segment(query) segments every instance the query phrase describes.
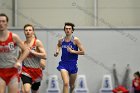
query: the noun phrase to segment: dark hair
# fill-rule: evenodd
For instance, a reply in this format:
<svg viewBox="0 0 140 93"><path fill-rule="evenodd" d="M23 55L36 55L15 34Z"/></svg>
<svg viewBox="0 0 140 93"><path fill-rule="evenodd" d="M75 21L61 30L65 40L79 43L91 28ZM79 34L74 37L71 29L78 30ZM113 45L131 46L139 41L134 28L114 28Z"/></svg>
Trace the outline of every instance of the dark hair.
<svg viewBox="0 0 140 93"><path fill-rule="evenodd" d="M27 25L24 25L24 31L26 27L31 26L34 32L34 28L33 25L29 24L25 24ZM35 38L37 38L36 34L34 34Z"/></svg>
<svg viewBox="0 0 140 93"><path fill-rule="evenodd" d="M9 20L8 16L6 14L2 13L0 13L0 17L1 16L7 17L6 18L7 23Z"/></svg>
<svg viewBox="0 0 140 93"><path fill-rule="evenodd" d="M133 74L136 75L139 77L140 77L140 72L138 71Z"/></svg>
<svg viewBox="0 0 140 93"><path fill-rule="evenodd" d="M29 24L25 24L24 27L24 31L26 27L31 26L34 32L34 28L33 25Z"/></svg>
<svg viewBox="0 0 140 93"><path fill-rule="evenodd" d="M64 30L65 30L65 26L71 26L73 31L76 29L74 29L75 25L74 24L70 22L66 22L64 26Z"/></svg>

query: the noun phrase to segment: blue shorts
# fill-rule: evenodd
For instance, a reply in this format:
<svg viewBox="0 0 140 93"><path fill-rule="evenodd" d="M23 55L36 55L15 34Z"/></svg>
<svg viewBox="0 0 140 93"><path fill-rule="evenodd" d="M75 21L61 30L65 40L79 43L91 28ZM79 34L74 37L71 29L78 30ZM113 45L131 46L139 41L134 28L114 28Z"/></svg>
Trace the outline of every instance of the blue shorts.
<svg viewBox="0 0 140 93"><path fill-rule="evenodd" d="M60 71L62 69L63 69L67 70L69 74L74 74L78 72L77 61L60 61L58 67L56 68Z"/></svg>

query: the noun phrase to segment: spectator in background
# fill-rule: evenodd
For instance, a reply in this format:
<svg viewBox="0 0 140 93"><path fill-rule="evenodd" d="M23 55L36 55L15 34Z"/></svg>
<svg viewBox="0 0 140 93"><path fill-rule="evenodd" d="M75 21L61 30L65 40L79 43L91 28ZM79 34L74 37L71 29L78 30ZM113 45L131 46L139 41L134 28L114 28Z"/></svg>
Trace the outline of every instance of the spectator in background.
<svg viewBox="0 0 140 93"><path fill-rule="evenodd" d="M132 82L132 85L134 89L134 93L140 93L140 73L138 71L134 73L134 78Z"/></svg>

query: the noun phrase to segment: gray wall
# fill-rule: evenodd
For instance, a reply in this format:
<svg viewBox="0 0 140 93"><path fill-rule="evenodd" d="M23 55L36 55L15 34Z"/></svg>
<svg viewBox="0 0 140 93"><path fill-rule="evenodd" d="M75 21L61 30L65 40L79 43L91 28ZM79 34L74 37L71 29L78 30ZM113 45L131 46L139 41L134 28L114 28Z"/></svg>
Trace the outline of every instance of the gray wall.
<svg viewBox="0 0 140 93"><path fill-rule="evenodd" d="M120 0L98 0L99 2L98 1L99 11L98 9L99 13L98 11L99 15L98 13L99 19L99 26L109 26L103 22L103 20L110 24L114 26L120 27L121 25L121 27L124 26L126 27L131 26L139 26L140 19L138 18L140 15L140 11L139 13L140 7L139 8L140 1L138 0L122 0L124 1Z"/></svg>
<svg viewBox="0 0 140 93"><path fill-rule="evenodd" d="M35 25L36 27L41 25L47 27L59 27L63 26L63 23L67 21L69 21L73 22L78 26L95 26L94 21L97 20L97 26L102 27L110 27L110 25L112 25L111 27L126 26L124 27L133 26L139 26L140 24L140 20L139 18L140 14L139 9L140 11L140 0L97 0L97 15L96 17L95 10L95 5L94 1L96 0L17 0L17 23L18 21L17 27L22 27L27 23L31 23ZM4 12L5 13L9 16L10 20L10 26L12 26L12 20L13 22L12 14L13 12L12 7L12 1L14 0L0 0L0 12Z"/></svg>
<svg viewBox="0 0 140 93"><path fill-rule="evenodd" d="M83 56L79 56L79 59L78 64L79 70L78 74L80 75L82 74L86 75L87 83L90 92L88 93L99 93L99 89L101 88L101 84L103 76L103 75L108 74L112 75L112 65L116 63L118 75L119 80L121 81L124 75L125 69L127 64L130 64L130 70L131 68L130 77L130 81L131 81L133 77L133 73L138 70L140 70L139 66L140 64L139 62L140 58L140 41L139 39L140 35L139 28L129 28L131 29L126 28L116 29L96 28L77 28L75 32L74 31L74 36L75 36L79 37L86 50L86 54ZM62 29L49 28L47 29L36 29L36 33L38 38L42 41L44 45L48 55L47 63L47 67L45 71L44 72L44 76L42 84L40 88L41 92L42 93L46 93L45 91L47 86L46 84L46 80L49 75L53 75L54 74L58 76L59 78L59 85L62 90L62 81L59 73L56 68L60 59L60 54L58 58L55 58L53 55L55 51L57 40L62 36L64 36L64 33ZM16 33L23 39L24 39L24 35L22 29L11 29L12 31Z"/></svg>

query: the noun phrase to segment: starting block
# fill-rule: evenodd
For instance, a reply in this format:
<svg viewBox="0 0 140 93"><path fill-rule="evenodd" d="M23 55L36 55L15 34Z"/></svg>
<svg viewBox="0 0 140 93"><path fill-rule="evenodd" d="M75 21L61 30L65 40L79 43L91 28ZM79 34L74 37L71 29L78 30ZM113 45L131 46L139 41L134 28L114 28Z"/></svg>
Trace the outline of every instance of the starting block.
<svg viewBox="0 0 140 93"><path fill-rule="evenodd" d="M60 93L60 89L58 83L58 77L55 75L51 75L49 78L48 86L47 91L47 93Z"/></svg>
<svg viewBox="0 0 140 93"><path fill-rule="evenodd" d="M88 93L88 91L86 79L85 75L78 75L76 82L76 86L74 92L75 93Z"/></svg>

